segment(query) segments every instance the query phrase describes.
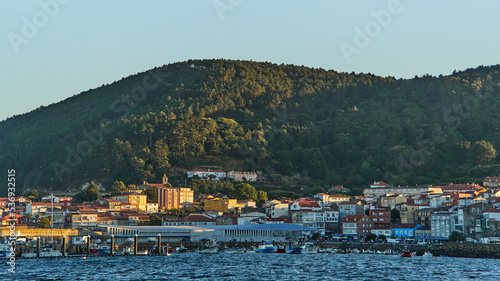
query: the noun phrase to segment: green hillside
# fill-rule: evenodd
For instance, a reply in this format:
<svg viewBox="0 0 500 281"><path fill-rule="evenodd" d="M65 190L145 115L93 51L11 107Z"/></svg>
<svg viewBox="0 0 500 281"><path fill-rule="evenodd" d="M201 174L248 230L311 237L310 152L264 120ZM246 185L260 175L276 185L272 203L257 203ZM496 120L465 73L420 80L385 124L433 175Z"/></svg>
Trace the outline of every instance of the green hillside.
<svg viewBox="0 0 500 281"><path fill-rule="evenodd" d="M279 175L305 179L311 185L324 186L341 184L359 189L374 180L382 180L395 185L428 184L477 181L486 176L500 174L500 168L495 149L500 148L500 124L498 110L500 106L500 66L480 67L442 77L427 76L408 79L383 78L370 74L350 74L298 66L246 61L211 60L195 60L168 65L127 77L117 82L81 93L56 104L0 122L0 153L1 181L6 182L7 169L16 168L17 187L69 189L83 181L96 180L112 182L116 180L132 183L160 181L165 172L180 181L182 170L204 165L220 166L225 169L244 169L259 170L272 178Z"/></svg>

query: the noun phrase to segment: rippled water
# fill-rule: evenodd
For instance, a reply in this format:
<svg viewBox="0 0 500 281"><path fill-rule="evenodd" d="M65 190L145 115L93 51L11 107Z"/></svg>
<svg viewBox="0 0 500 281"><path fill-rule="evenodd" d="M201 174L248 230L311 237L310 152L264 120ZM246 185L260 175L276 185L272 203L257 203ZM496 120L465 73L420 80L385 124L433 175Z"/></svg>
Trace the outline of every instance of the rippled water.
<svg viewBox="0 0 500 281"><path fill-rule="evenodd" d="M16 259L16 274L8 273L6 265L0 275L0 280L466 280L470 279L485 280L500 280L500 260L437 257L427 258L422 257L404 258L397 256L346 254L329 255L325 254L307 255L271 254L232 254L202 255L194 253L159 257L151 256L126 257L92 257L85 260L81 258L47 259Z"/></svg>

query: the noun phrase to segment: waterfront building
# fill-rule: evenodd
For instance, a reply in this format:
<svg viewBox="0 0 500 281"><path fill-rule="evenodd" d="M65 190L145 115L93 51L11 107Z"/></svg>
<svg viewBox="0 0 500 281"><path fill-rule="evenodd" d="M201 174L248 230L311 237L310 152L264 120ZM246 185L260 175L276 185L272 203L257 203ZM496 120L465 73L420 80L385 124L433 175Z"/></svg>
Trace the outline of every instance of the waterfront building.
<svg viewBox="0 0 500 281"><path fill-rule="evenodd" d="M358 215L347 215L342 221L342 233L347 236L351 235L352 236L359 236L366 235L370 234L374 226L372 221L368 215L364 214Z"/></svg>
<svg viewBox="0 0 500 281"><path fill-rule="evenodd" d="M248 242L273 241L278 242L297 241L300 235L309 235L319 230L289 223L274 223L272 224L229 225L195 226L108 226L107 231L108 235L114 234L117 243L126 241L130 237L134 237L137 233L139 242L147 242L150 237L157 238L159 233L163 241L179 242L184 241L192 241L215 240L219 242L239 241L243 242L248 241Z"/></svg>
<svg viewBox="0 0 500 281"><path fill-rule="evenodd" d="M398 238L411 238L415 236L415 230L421 227L419 224L400 224L392 227L393 229L393 235Z"/></svg>
<svg viewBox="0 0 500 281"><path fill-rule="evenodd" d="M391 210L390 208L386 208L380 207L380 208L369 209L369 215L373 222L375 226L380 225L390 225L391 223Z"/></svg>
<svg viewBox="0 0 500 281"><path fill-rule="evenodd" d="M213 217L205 214L191 214L185 217L180 217L164 216L162 219L162 225L165 226L213 226L217 224L217 220Z"/></svg>
<svg viewBox="0 0 500 281"><path fill-rule="evenodd" d="M353 200L349 201L345 201L338 203L339 213L339 220L341 221L348 215L357 215L364 214L364 206L363 201L359 200Z"/></svg>
<svg viewBox="0 0 500 281"><path fill-rule="evenodd" d="M435 211L431 216L431 235L433 239L448 240L454 228L455 221L458 221L458 217L456 213L452 211L451 207L449 211Z"/></svg>
<svg viewBox="0 0 500 281"><path fill-rule="evenodd" d="M377 235L377 237L383 235L387 238L390 238L392 235L392 230L390 226L388 225L378 225L374 224L374 227L369 231L373 234Z"/></svg>

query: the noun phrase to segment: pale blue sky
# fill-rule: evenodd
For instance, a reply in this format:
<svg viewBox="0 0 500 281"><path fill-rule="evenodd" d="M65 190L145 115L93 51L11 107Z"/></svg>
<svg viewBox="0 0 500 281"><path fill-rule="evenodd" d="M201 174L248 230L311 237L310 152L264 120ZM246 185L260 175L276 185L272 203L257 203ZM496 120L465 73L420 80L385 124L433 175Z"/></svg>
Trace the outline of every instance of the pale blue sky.
<svg viewBox="0 0 500 281"><path fill-rule="evenodd" d="M0 120L30 111L40 106L60 101L68 97L153 67L189 59L202 59L221 58L287 63L347 72L370 72L378 75L408 78L425 74L439 75L482 65L500 64L500 16L500 1L427 1L392 0L378 1L216 0L140 1L54 0L22 1L0 0ZM369 41L355 40L357 29L371 32ZM392 17L376 23L373 14L384 10ZM341 49L342 44L351 46L357 50L347 57ZM45 10L40 3L53 3ZM39 30L33 31L26 26L32 25Z"/></svg>

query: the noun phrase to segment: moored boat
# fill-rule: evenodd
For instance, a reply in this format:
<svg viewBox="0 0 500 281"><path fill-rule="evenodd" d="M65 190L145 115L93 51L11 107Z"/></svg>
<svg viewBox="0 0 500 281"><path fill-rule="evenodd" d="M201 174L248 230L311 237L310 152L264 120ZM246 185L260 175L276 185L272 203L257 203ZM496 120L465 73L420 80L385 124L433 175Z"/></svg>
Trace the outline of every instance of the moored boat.
<svg viewBox="0 0 500 281"><path fill-rule="evenodd" d="M302 252L302 247L294 247L290 248L287 252L289 254L301 254Z"/></svg>
<svg viewBox="0 0 500 281"><path fill-rule="evenodd" d="M201 254L215 254L221 252L219 251L219 247L217 244L216 240L214 239L211 245L208 242L203 245L199 247L197 252Z"/></svg>
<svg viewBox="0 0 500 281"><path fill-rule="evenodd" d="M423 257L432 257L433 256L432 253L428 252L425 252L423 255Z"/></svg>
<svg viewBox="0 0 500 281"><path fill-rule="evenodd" d="M276 249L272 252L277 253L286 253L286 247L285 243L281 243L283 242L279 243L277 249Z"/></svg>
<svg viewBox="0 0 500 281"><path fill-rule="evenodd" d="M392 249L386 249L383 253L383 255L391 255L395 254Z"/></svg>
<svg viewBox="0 0 500 281"><path fill-rule="evenodd" d="M185 253L189 250L182 244L180 246L176 248L176 252L179 253Z"/></svg>
<svg viewBox="0 0 500 281"><path fill-rule="evenodd" d="M0 258L6 258L11 257L12 253L14 249L12 245L13 244L5 243L0 243Z"/></svg>
<svg viewBox="0 0 500 281"><path fill-rule="evenodd" d="M402 257L406 257L411 258L412 256L412 252L411 252L407 250L403 251L400 255Z"/></svg>
<svg viewBox="0 0 500 281"><path fill-rule="evenodd" d="M275 247L272 243L268 242L264 242L260 244L258 248L259 253L273 253L275 249Z"/></svg>
<svg viewBox="0 0 500 281"><path fill-rule="evenodd" d="M318 248L311 243L308 243L302 247L302 253L305 254L316 254L318 252Z"/></svg>

